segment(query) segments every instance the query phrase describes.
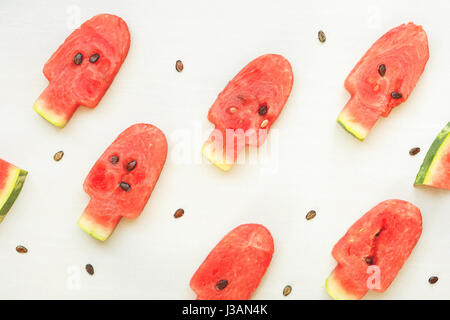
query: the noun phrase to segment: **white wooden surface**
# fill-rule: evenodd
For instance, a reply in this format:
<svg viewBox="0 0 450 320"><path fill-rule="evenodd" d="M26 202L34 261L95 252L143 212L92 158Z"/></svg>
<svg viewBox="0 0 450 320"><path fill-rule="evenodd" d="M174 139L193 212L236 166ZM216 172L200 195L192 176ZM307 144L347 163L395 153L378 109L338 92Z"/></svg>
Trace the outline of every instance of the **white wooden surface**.
<svg viewBox="0 0 450 320"><path fill-rule="evenodd" d="M330 253L333 245L356 219L380 201L390 198L401 198L412 202L422 210L424 227L420 241L390 289L385 294L369 293L368 299L450 299L450 192L413 188L413 181L428 148L436 135L450 119L449 102L450 42L448 38L450 1L425 1L289 1L257 0L136 1L86 0L68 1L1 1L0 6L0 62L0 157L30 171L22 193L0 228L0 298L121 298L190 299L196 297L188 286L191 276L212 248L229 230L242 223L255 222L264 224L274 235L276 250L269 268L253 299L328 299L323 283L335 265ZM199 148L213 126L206 119L209 107L226 84L246 63L264 53L280 53L290 60L295 76L294 91L272 131L273 147L258 163L239 165L227 174L202 161ZM77 24L99 13L116 13L128 23L132 38L130 53L112 85L96 110L80 108L65 129L55 129L30 108L47 83L42 73L43 64ZM169 141L168 160L148 205L138 220L121 222L112 237L104 243L94 240L77 227L76 221L89 200L81 186L93 163L121 131L135 122L152 122L164 131ZM377 124L365 142L359 142L336 124L335 119L349 97L343 86L344 79L357 61L375 40L391 28L408 21L423 25L429 38L431 56L424 73L410 99ZM19 255L14 249L19 243L30 249L26 255ZM303 218L310 209L317 210L317 217L310 222ZM184 61L185 71L177 73L174 67L176 59ZM293 285L292 294L286 298L281 295L285 284ZM173 219L173 212L182 206L186 213L181 219ZM92 278L83 270L86 263L94 265L95 274ZM326 32L327 42L320 44L316 34L321 29ZM52 157L58 150L64 150L65 156L58 164ZM408 154L409 149L418 146L423 150L414 158ZM432 274L440 277L433 287L427 281Z"/></svg>

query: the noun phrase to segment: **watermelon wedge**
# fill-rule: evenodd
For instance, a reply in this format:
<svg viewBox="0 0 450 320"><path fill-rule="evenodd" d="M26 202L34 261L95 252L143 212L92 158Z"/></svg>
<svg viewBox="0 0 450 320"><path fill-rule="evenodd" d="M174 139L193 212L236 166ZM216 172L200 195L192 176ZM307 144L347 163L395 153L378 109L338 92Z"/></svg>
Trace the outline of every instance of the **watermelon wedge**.
<svg viewBox="0 0 450 320"><path fill-rule="evenodd" d="M290 62L280 55L272 54L266 54L252 61L241 70L228 84L225 89L221 92L209 111L208 119L216 126L201 151L205 158L224 171L230 170L236 161L239 154L247 145L258 147L262 145L271 127L281 112L290 94L293 83L293 74Z"/></svg>
<svg viewBox="0 0 450 320"><path fill-rule="evenodd" d="M353 69L345 81L345 88L352 96L338 117L337 122L353 135L361 141L365 138L380 116L387 117L393 108L407 100L423 72L429 57L429 52L427 36L423 28L412 23L407 23L392 29L375 42Z"/></svg>
<svg viewBox="0 0 450 320"><path fill-rule="evenodd" d="M415 181L415 185L423 185L450 190L450 121L436 138L428 151Z"/></svg>
<svg viewBox="0 0 450 320"><path fill-rule="evenodd" d="M1 159L0 160L0 223L1 223L17 198L21 191L26 178L28 172L17 167Z"/></svg>
<svg viewBox="0 0 450 320"><path fill-rule="evenodd" d="M332 253L338 264L326 282L326 288L330 296L335 299L360 299L371 289L380 292L387 290L414 248L421 235L422 229L422 217L419 209L410 203L402 200L387 200L377 205L356 222L338 242L333 248ZM371 271L375 271L374 273L377 278L371 278Z"/></svg>
<svg viewBox="0 0 450 320"><path fill-rule="evenodd" d="M130 35L126 23L119 17L108 14L99 14L81 25L81 27L73 32L49 59L45 65L43 70L45 77L49 80L49 84L33 105L34 110L51 123L58 127L64 127L80 105L90 108L95 108L109 87L127 55L130 44Z"/></svg>
<svg viewBox="0 0 450 320"><path fill-rule="evenodd" d="M273 239L270 233L264 226L257 224L245 224L237 227L227 234L215 247L209 254L205 260L194 274L190 282L190 286L197 295L197 300L248 300L253 292L256 290L271 261L274 250L274 246Z"/></svg>
<svg viewBox="0 0 450 320"><path fill-rule="evenodd" d="M138 217L144 208L153 190L163 168L167 154L167 144L165 136L158 128L149 124L135 124L124 131L117 138L106 150L90 171L84 183L84 190L92 198L78 221L78 226L95 238L102 241L106 240L111 234L122 217L133 219Z"/></svg>

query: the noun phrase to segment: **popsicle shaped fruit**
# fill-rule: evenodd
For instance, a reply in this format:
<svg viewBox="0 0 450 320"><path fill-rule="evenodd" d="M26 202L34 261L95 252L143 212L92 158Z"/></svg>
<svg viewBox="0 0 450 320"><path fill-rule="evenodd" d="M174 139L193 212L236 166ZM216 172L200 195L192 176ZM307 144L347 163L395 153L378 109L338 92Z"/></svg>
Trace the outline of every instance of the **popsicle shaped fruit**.
<svg viewBox="0 0 450 320"><path fill-rule="evenodd" d="M84 183L84 190L91 198L78 223L80 227L95 238L103 241L109 237L122 217L133 219L138 217L144 208L155 186L165 162L167 154L167 144L165 136L158 128L149 124L135 124L124 131L117 138L106 150L90 171Z"/></svg>
<svg viewBox="0 0 450 320"><path fill-rule="evenodd" d="M237 227L227 234L216 246L210 253L195 273L190 282L191 287L197 295L197 299L202 300L247 300L257 288L271 261L274 250L274 246L273 239L270 233L264 226L256 224L246 224Z"/></svg>
<svg viewBox="0 0 450 320"><path fill-rule="evenodd" d="M28 172L17 167L1 159L0 160L0 223L1 223L17 198L21 191L26 178Z"/></svg>
<svg viewBox="0 0 450 320"><path fill-rule="evenodd" d="M252 61L239 72L228 84L225 89L221 92L209 111L208 119L216 126L201 151L205 157L222 170L229 171L236 161L239 154L247 145L257 147L263 144L268 132L282 110L290 94L293 83L293 75L290 63L282 55L266 54Z"/></svg>
<svg viewBox="0 0 450 320"><path fill-rule="evenodd" d="M338 242L333 248L332 253L338 264L326 282L326 288L330 296L335 299L360 299L371 289L380 292L387 290L415 246L421 235L422 229L422 217L419 209L410 203L402 200L387 200L374 207L356 222Z"/></svg>
<svg viewBox="0 0 450 320"><path fill-rule="evenodd" d="M415 185L425 185L437 188L447 189L450 190L450 121L436 138L428 151L415 181Z"/></svg>
<svg viewBox="0 0 450 320"><path fill-rule="evenodd" d="M130 44L130 35L126 23L119 17L108 14L100 14L85 22L73 32L49 59L45 65L43 70L45 77L49 80L49 84L33 105L34 110L51 123L58 127L64 127L80 105L90 108L95 108L98 104L111 84L127 55Z"/></svg>
<svg viewBox="0 0 450 320"><path fill-rule="evenodd" d="M392 29L375 42L353 69L345 81L345 87L352 96L340 114L337 121L350 133L360 140L364 139L380 117L387 117L393 108L407 100L423 72L429 57L429 52L427 36L423 28L412 23L407 23Z"/></svg>

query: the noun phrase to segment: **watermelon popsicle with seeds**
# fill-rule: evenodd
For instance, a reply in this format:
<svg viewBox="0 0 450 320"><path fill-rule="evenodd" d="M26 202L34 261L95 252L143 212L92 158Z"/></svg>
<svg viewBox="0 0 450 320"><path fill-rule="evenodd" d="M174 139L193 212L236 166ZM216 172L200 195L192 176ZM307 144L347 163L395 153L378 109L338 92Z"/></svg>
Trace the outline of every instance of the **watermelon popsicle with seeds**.
<svg viewBox="0 0 450 320"><path fill-rule="evenodd" d="M436 138L428 151L421 167L415 181L415 186L423 185L450 190L450 121L439 134Z"/></svg>
<svg viewBox="0 0 450 320"><path fill-rule="evenodd" d="M44 118L57 127L64 127L80 105L90 108L95 108L98 104L111 84L127 55L130 44L130 35L126 23L119 17L108 14L99 14L84 23L70 35L45 64L43 72L50 83L33 105L34 110Z"/></svg>
<svg viewBox="0 0 450 320"><path fill-rule="evenodd" d="M357 64L345 80L345 87L352 96L340 114L337 121L350 133L360 140L365 138L380 117L387 117L393 108L407 100L423 72L429 57L428 38L423 28L412 23L408 23L399 26L389 31L374 43Z"/></svg>
<svg viewBox="0 0 450 320"><path fill-rule="evenodd" d="M237 227L228 233L215 247L209 254L193 276L190 282L190 286L197 295L197 300L247 300L256 289L265 273L271 261L274 250L274 246L273 239L270 233L264 226L257 224L245 224Z"/></svg>
<svg viewBox="0 0 450 320"><path fill-rule="evenodd" d="M138 217L144 208L155 186L164 165L167 154L167 144L165 136L162 131L150 124L135 124L124 131L117 138L105 151L90 171L84 183L84 190L91 198L89 203L79 220L78 225L85 231L95 238L103 241L109 237L122 217L133 219Z"/></svg>
<svg viewBox="0 0 450 320"><path fill-rule="evenodd" d="M0 160L0 224L16 200L21 191L26 178L28 172L17 167L1 159Z"/></svg>
<svg viewBox="0 0 450 320"><path fill-rule="evenodd" d="M257 58L244 67L228 84L218 97L210 109L208 115L208 120L214 124L215 128L202 149L202 155L219 168L225 171L230 170L236 161L239 154L247 145L257 147L262 145L270 128L281 112L290 94L293 83L293 73L290 63L283 56L274 54L267 54Z"/></svg>
<svg viewBox="0 0 450 320"><path fill-rule="evenodd" d="M360 299L371 289L380 292L386 291L408 258L420 237L422 230L422 217L419 209L407 201L399 200L386 200L373 208L357 221L338 242L333 248L332 253L338 264L326 281L326 288L330 296L335 299L350 300Z"/></svg>

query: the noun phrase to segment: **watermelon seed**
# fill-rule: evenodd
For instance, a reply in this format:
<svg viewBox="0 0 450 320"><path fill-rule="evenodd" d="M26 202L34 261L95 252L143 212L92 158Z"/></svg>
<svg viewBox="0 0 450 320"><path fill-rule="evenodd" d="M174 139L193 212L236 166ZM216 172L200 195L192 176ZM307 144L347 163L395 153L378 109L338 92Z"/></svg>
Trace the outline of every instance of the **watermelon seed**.
<svg viewBox="0 0 450 320"><path fill-rule="evenodd" d="M400 99L402 98L402 94L398 92L394 91L391 93L391 97L394 99Z"/></svg>
<svg viewBox="0 0 450 320"><path fill-rule="evenodd" d="M267 119L265 120L261 123L261 128L265 128L268 124L269 122Z"/></svg>
<svg viewBox="0 0 450 320"><path fill-rule="evenodd" d="M92 276L94 273L94 269L92 265L90 264L86 264L85 268L88 274Z"/></svg>
<svg viewBox="0 0 450 320"><path fill-rule="evenodd" d="M126 167L127 171L131 171L134 170L137 164L137 162L133 160L134 161L129 162Z"/></svg>
<svg viewBox="0 0 450 320"><path fill-rule="evenodd" d="M321 29L318 33L318 38L321 43L324 43L326 41L326 37L324 32Z"/></svg>
<svg viewBox="0 0 450 320"><path fill-rule="evenodd" d="M420 151L421 149L419 147L415 147L415 148L410 149L409 154L412 156L417 155Z"/></svg>
<svg viewBox="0 0 450 320"><path fill-rule="evenodd" d="M371 257L366 257L365 260L366 264L371 265L373 265L373 261Z"/></svg>
<svg viewBox="0 0 450 320"><path fill-rule="evenodd" d="M127 192L127 190L128 192L131 188L129 184L125 182L121 182L120 185L121 189Z"/></svg>
<svg viewBox="0 0 450 320"><path fill-rule="evenodd" d="M288 296L291 292L292 291L292 287L289 285L287 285L283 290L283 294L284 296Z"/></svg>
<svg viewBox="0 0 450 320"><path fill-rule="evenodd" d="M181 60L177 60L176 63L176 71L179 72L183 71L184 67L183 62Z"/></svg>
<svg viewBox="0 0 450 320"><path fill-rule="evenodd" d="M260 107L258 111L259 115L263 115L267 114L268 108L266 105L264 105Z"/></svg>
<svg viewBox="0 0 450 320"><path fill-rule="evenodd" d="M97 53L94 53L96 54L91 55L89 59L89 62L92 63L96 63L100 57L101 56Z"/></svg>
<svg viewBox="0 0 450 320"><path fill-rule="evenodd" d="M119 157L115 155L111 157L110 162L113 164L117 164L119 160Z"/></svg>
<svg viewBox="0 0 450 320"><path fill-rule="evenodd" d="M177 209L174 215L175 218L179 218L183 216L184 214L184 209L180 208L181 209Z"/></svg>
<svg viewBox="0 0 450 320"><path fill-rule="evenodd" d="M77 53L74 58L74 60L73 60L76 65L80 65L82 63L83 55L81 53Z"/></svg>
<svg viewBox="0 0 450 320"><path fill-rule="evenodd" d="M16 250L17 252L22 254L23 253L27 253L28 251L29 250L25 247L21 245L17 245L19 246L16 246Z"/></svg>
<svg viewBox="0 0 450 320"><path fill-rule="evenodd" d="M307 213L306 218L306 220L313 220L311 219L315 218L316 214L316 211L315 210L311 210Z"/></svg>
<svg viewBox="0 0 450 320"><path fill-rule="evenodd" d="M437 276L433 276L429 278L428 282L431 284L435 284L438 280L439 278Z"/></svg>
<svg viewBox="0 0 450 320"><path fill-rule="evenodd" d="M228 285L228 281L226 280L221 280L217 282L216 287L218 290L222 290L226 288Z"/></svg>
<svg viewBox="0 0 450 320"><path fill-rule="evenodd" d="M62 151L58 151L60 152L55 153L54 157L53 157L55 161L59 161L63 158L64 154L64 152Z"/></svg>
<svg viewBox="0 0 450 320"><path fill-rule="evenodd" d="M381 64L378 68L378 72L381 77L384 77L386 72L386 66L383 64Z"/></svg>
<svg viewBox="0 0 450 320"><path fill-rule="evenodd" d="M237 112L237 108L233 107L232 107L229 109L230 113L234 113Z"/></svg>

